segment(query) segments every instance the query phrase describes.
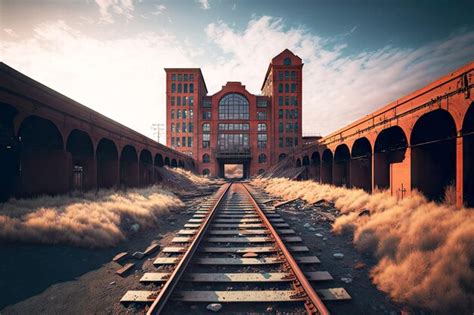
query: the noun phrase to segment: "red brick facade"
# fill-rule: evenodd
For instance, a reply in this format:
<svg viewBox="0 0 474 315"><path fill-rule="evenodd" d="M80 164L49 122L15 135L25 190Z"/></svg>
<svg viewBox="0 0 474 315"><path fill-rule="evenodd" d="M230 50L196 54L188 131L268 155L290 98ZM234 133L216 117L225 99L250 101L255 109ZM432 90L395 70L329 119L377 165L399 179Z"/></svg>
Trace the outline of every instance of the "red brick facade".
<svg viewBox="0 0 474 315"><path fill-rule="evenodd" d="M197 68L165 68L167 80L167 145L181 152L191 155L196 159L198 172L215 176L224 176L224 164L243 164L245 177L256 175L278 162L279 158L298 149L302 142L302 60L287 49L271 60L262 87L262 95L255 95L248 92L240 82L228 82L215 94L209 96L201 70Z"/></svg>

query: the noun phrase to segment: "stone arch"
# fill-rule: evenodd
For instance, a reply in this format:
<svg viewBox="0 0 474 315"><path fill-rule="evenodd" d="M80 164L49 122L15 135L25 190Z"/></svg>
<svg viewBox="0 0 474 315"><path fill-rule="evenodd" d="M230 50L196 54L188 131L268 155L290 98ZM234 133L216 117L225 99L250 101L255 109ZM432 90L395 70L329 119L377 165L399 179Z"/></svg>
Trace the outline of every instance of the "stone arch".
<svg viewBox="0 0 474 315"><path fill-rule="evenodd" d="M116 144L111 140L106 138L102 138L99 142L96 149L97 183L97 188L110 188L118 185L119 181L119 165L118 152Z"/></svg>
<svg viewBox="0 0 474 315"><path fill-rule="evenodd" d="M75 190L88 190L96 187L96 182L97 178L96 173L96 162L94 158L94 146L91 138L88 133L74 128L69 135L66 144L66 151L71 154L72 162L71 187Z"/></svg>
<svg viewBox="0 0 474 315"><path fill-rule="evenodd" d="M128 187L134 187L138 186L139 182L139 166L137 152L135 148L129 145L124 146L120 155L120 182L121 186Z"/></svg>
<svg viewBox="0 0 474 315"><path fill-rule="evenodd" d="M164 165L166 166L170 166L170 158L169 157L165 157L164 161Z"/></svg>
<svg viewBox="0 0 474 315"><path fill-rule="evenodd" d="M464 117L462 130L463 142L463 199L466 206L470 207L474 207L474 103L471 104L465 116Z"/></svg>
<svg viewBox="0 0 474 315"><path fill-rule="evenodd" d="M348 187L350 182L350 152L348 146L345 144L341 144L336 147L334 156L333 175L333 184L337 186L341 186Z"/></svg>
<svg viewBox="0 0 474 315"><path fill-rule="evenodd" d="M5 103L0 103L0 184L0 202L3 202L7 200L17 192L20 166L20 147L15 132L14 120L18 113L17 109Z"/></svg>
<svg viewBox="0 0 474 315"><path fill-rule="evenodd" d="M353 145L352 148L350 167L351 171L350 180L351 178L351 187L361 188L370 193L372 190L372 146L367 138L363 137L356 140Z"/></svg>
<svg viewBox="0 0 474 315"><path fill-rule="evenodd" d="M179 165L177 165L177 160L173 158L171 161L170 166L174 168L175 168Z"/></svg>
<svg viewBox="0 0 474 315"><path fill-rule="evenodd" d="M332 174L333 162L333 154L331 150L326 148L323 152L322 156L321 167L321 182L327 184L332 184L333 182Z"/></svg>
<svg viewBox="0 0 474 315"><path fill-rule="evenodd" d="M321 171L320 173L321 165L321 160L320 155L318 151L316 151L312 153L311 158L311 163L312 167L314 170L314 178L316 182L321 182Z"/></svg>
<svg viewBox="0 0 474 315"><path fill-rule="evenodd" d="M153 160L152 155L150 151L146 149L144 149L140 152L139 163L139 182L140 186L147 186L152 184L154 178L153 173L154 175L153 168Z"/></svg>

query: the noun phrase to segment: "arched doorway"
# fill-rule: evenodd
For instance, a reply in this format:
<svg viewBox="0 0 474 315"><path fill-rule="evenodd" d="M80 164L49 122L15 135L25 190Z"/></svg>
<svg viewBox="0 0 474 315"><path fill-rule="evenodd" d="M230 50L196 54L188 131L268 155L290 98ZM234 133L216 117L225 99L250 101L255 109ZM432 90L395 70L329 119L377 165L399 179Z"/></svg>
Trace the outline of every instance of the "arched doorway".
<svg viewBox="0 0 474 315"><path fill-rule="evenodd" d="M170 166L170 161L169 157L165 157L164 161L164 165L166 166Z"/></svg>
<svg viewBox="0 0 474 315"><path fill-rule="evenodd" d="M334 158L333 181L334 185L348 187L350 182L350 154L348 146L344 144L342 144L336 147Z"/></svg>
<svg viewBox="0 0 474 315"><path fill-rule="evenodd" d="M119 170L118 151L116 146L114 142L109 139L104 138L99 141L96 152L97 168L97 188L111 188L118 185L119 181Z"/></svg>
<svg viewBox="0 0 474 315"><path fill-rule="evenodd" d="M19 148L13 121L18 112L15 108L7 104L0 103L0 183L0 203L5 201L15 194L19 172L19 167L20 163L19 158Z"/></svg>
<svg viewBox="0 0 474 315"><path fill-rule="evenodd" d="M410 144L412 151L411 169L412 179L412 188L418 189L430 200L442 201L445 195L445 191L448 186L455 185L456 159L456 130L455 123L451 115L446 110L435 110L420 117L415 124L411 134Z"/></svg>
<svg viewBox="0 0 474 315"><path fill-rule="evenodd" d="M183 168L184 170L184 162L181 160L178 161L178 166L179 168Z"/></svg>
<svg viewBox="0 0 474 315"><path fill-rule="evenodd" d="M177 167L177 163L176 159L172 159L171 162L171 167L176 168Z"/></svg>
<svg viewBox="0 0 474 315"><path fill-rule="evenodd" d="M153 161L151 152L149 150L143 149L140 154L139 173L139 182L140 186L147 186L152 184L153 176Z"/></svg>
<svg viewBox="0 0 474 315"><path fill-rule="evenodd" d="M463 168L464 190L464 203L469 207L474 207L474 103L471 104L464 118L462 131L463 137Z"/></svg>
<svg viewBox="0 0 474 315"><path fill-rule="evenodd" d="M332 150L326 149L323 152L322 156L321 171L321 182L327 184L332 184L333 182L332 173L333 159L333 155L331 151Z"/></svg>
<svg viewBox="0 0 474 315"><path fill-rule="evenodd" d="M393 177L391 173L391 165L395 163L400 163L404 160L408 142L404 132L399 126L394 126L389 128L382 130L376 139L374 147L374 186L380 189L386 189L390 188Z"/></svg>
<svg viewBox="0 0 474 315"><path fill-rule="evenodd" d="M130 187L134 187L138 186L139 182L139 173L138 158L136 150L132 145L126 145L122 150L120 157L120 182L121 186Z"/></svg>
<svg viewBox="0 0 474 315"><path fill-rule="evenodd" d="M316 182L321 182L320 170L321 166L321 160L320 155L318 151L316 151L312 153L311 158L311 163L314 170L314 178Z"/></svg>
<svg viewBox="0 0 474 315"><path fill-rule="evenodd" d="M72 160L72 165L71 188L75 190L88 190L96 187L96 164L94 158L94 149L92 141L89 135L85 132L80 130L74 129L69 134L66 145L66 150L71 154Z"/></svg>
<svg viewBox="0 0 474 315"><path fill-rule="evenodd" d="M355 141L352 148L351 161L351 174L350 172L351 187L361 188L368 192L372 192L372 148L370 143L368 139L364 137L365 138L360 138Z"/></svg>
<svg viewBox="0 0 474 315"><path fill-rule="evenodd" d="M64 150L64 144L62 136L59 130L52 121L36 116L28 116L22 123L19 130L19 139L21 143L21 158L20 189L24 195L51 194L62 193L66 193L69 189L70 158Z"/></svg>
<svg viewBox="0 0 474 315"><path fill-rule="evenodd" d="M158 168L160 168L164 166L164 162L162 154L158 153L155 155L154 162L154 182L156 183L161 182L162 178L161 176Z"/></svg>

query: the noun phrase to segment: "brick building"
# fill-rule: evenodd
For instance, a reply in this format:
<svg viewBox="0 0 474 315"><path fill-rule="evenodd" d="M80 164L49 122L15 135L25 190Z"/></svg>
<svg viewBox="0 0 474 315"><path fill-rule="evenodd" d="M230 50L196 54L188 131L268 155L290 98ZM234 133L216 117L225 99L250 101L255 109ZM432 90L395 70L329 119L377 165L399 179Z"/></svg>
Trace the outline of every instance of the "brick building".
<svg viewBox="0 0 474 315"><path fill-rule="evenodd" d="M253 176L262 172L302 145L302 59L286 49L271 60L264 78L260 95L251 94L240 82L228 82L215 94L209 95L202 72L199 68L166 68L167 124L167 145L179 151L195 157L197 163L197 168L201 174L223 177L225 164L242 164L244 177Z"/></svg>

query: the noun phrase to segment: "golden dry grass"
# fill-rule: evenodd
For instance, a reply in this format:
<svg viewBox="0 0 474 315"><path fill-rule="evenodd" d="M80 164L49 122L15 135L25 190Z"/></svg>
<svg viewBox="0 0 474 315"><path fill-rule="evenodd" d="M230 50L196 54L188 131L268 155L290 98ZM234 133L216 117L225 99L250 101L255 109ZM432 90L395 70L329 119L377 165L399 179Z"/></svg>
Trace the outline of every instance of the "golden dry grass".
<svg viewBox="0 0 474 315"><path fill-rule="evenodd" d="M311 181L296 182L285 179L270 179L268 180L255 180L256 184L261 185L271 194L288 199L297 197L311 203L323 199L334 202L336 207L343 213L336 221L333 227L334 232L350 231L354 233L354 244L359 250L372 253L379 261L371 271L372 279L379 289L388 293L394 300L408 303L414 306L430 309L437 313L456 314L471 314L474 306L474 209L459 209L450 204L440 204L429 202L417 191L400 201L386 192L375 192L371 195L362 190L341 188L328 185L321 185ZM358 216L362 209L370 210L370 216Z"/></svg>

